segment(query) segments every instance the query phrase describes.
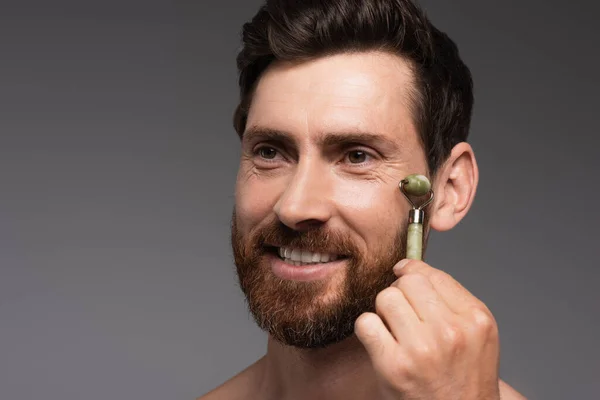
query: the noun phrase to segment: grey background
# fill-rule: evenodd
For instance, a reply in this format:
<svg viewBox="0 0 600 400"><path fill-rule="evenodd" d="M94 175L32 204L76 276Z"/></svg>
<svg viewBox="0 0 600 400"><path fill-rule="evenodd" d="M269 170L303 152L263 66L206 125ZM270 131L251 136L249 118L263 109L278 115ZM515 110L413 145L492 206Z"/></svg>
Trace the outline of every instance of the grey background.
<svg viewBox="0 0 600 400"><path fill-rule="evenodd" d="M106 0L93 2L1 2L0 27L0 400L192 399L212 389L260 357L265 351L266 336L254 326L236 283L229 243L229 223L239 151L230 118L238 97L235 59L241 25L257 11L259 0L175 2ZM502 348L501 377L532 399L594 399L600 391L598 228L599 178L598 136L599 44L595 2L526 0L497 2L432 0L422 2L434 23L456 40L476 82L476 103L471 138L480 165L480 184L472 212L454 231L432 234L428 263L449 272L489 306L499 322Z"/></svg>

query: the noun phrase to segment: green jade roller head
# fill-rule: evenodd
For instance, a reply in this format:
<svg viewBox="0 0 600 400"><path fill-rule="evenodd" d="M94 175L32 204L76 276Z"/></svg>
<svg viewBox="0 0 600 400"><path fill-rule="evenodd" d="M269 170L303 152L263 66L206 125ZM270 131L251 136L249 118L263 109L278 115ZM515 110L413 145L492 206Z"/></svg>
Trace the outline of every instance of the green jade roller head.
<svg viewBox="0 0 600 400"><path fill-rule="evenodd" d="M408 200L412 207L409 213L409 219L407 241L407 253L406 258L420 260L422 260L423 230L424 211L421 209L426 206L433 200L434 194L431 188L431 184L426 176L418 174L413 174L408 176L399 183L400 190ZM427 194L429 194L429 198L418 206L411 200L411 197L421 197Z"/></svg>

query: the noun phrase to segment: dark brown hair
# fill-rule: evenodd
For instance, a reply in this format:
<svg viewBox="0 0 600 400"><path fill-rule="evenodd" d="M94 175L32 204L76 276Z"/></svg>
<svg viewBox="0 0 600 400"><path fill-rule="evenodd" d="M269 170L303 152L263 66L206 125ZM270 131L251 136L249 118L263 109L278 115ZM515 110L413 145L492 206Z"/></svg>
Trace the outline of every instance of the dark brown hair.
<svg viewBox="0 0 600 400"><path fill-rule="evenodd" d="M242 33L243 47L236 58L239 73L240 103L234 113L234 127L241 138L246 127L246 123L253 92L262 73L273 61L306 61L323 56L360 51L379 50L391 52L408 60L412 68L416 84L412 94L414 122L425 150L430 174L434 175L457 143L467 140L473 105L473 85L470 71L460 58L457 46L447 35L434 27L420 7L410 0L267 0L250 22L244 24Z"/></svg>

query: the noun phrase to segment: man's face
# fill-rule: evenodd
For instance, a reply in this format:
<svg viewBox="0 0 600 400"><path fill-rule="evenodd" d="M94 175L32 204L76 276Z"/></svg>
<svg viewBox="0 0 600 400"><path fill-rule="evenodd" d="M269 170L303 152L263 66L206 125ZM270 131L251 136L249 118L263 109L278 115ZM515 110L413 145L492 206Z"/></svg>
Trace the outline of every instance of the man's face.
<svg viewBox="0 0 600 400"><path fill-rule="evenodd" d="M410 206L398 188L399 181L411 173L425 173L427 169L425 157L412 119L410 93L413 87L412 72L403 60L390 54L370 52L338 55L302 63L273 65L263 75L258 84L248 116L236 186L236 200L232 220L232 246L241 288L246 296L249 308L259 326L280 342L290 345L309 348L323 347L342 340L353 334L354 320L364 311L373 311L375 296L394 281L393 265L405 256L407 216ZM311 265L295 265L278 255L281 247L335 255L337 260Z"/></svg>

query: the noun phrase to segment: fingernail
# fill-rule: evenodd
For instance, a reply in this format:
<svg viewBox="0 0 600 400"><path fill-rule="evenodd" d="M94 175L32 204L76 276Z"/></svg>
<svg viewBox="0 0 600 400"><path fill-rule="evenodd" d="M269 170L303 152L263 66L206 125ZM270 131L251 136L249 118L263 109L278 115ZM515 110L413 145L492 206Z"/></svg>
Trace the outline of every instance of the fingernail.
<svg viewBox="0 0 600 400"><path fill-rule="evenodd" d="M402 260L393 267L395 268L393 268L395 272L400 271L404 266L410 262L410 259L404 259Z"/></svg>

